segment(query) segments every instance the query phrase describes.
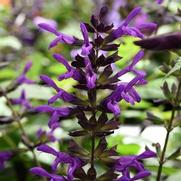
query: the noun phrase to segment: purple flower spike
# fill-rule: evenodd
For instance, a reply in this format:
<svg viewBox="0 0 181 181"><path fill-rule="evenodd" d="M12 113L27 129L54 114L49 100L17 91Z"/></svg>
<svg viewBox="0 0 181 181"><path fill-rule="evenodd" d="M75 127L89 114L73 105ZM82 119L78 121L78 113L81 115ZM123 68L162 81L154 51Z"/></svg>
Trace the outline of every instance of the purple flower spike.
<svg viewBox="0 0 181 181"><path fill-rule="evenodd" d="M30 60L25 66L22 73L18 78L17 76L16 82L19 84L24 84L22 83L31 84L35 82L31 80L26 77L26 73L29 71L32 66L32 62Z"/></svg>
<svg viewBox="0 0 181 181"><path fill-rule="evenodd" d="M20 98L15 99L11 99L12 104L17 105L21 105L25 108L27 109L31 109L32 107L28 100L27 101L25 90L22 90Z"/></svg>
<svg viewBox="0 0 181 181"><path fill-rule="evenodd" d="M0 153L0 170L4 168L4 166L5 162L9 160L12 156L13 155L12 152L8 151L3 151L1 152Z"/></svg>
<svg viewBox="0 0 181 181"><path fill-rule="evenodd" d="M115 166L115 170L122 173L122 176L116 181L134 181L140 179L142 179L150 175L150 172L145 169L143 164L142 161L144 159L156 157L156 154L150 150L149 149L147 150L141 154L137 156L123 156L118 159L116 164ZM130 175L131 169L132 168L134 168L136 171L136 175L131 178L131 173Z"/></svg>
<svg viewBox="0 0 181 181"><path fill-rule="evenodd" d="M84 40L84 43L82 47L82 51L81 54L85 56L89 55L90 54L90 50L91 50L93 46L92 45L89 41L89 37L88 32L85 25L83 24L85 23L81 23L80 26Z"/></svg>

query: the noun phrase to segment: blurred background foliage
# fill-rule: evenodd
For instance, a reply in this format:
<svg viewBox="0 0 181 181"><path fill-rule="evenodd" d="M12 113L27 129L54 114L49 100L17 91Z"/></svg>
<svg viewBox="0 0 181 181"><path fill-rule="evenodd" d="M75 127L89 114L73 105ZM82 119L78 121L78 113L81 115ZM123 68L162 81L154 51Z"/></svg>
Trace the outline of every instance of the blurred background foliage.
<svg viewBox="0 0 181 181"><path fill-rule="evenodd" d="M0 86L4 87L19 75L23 67L28 60L33 60L33 67L27 76L39 83L39 74L46 74L54 79L66 70L63 65L58 65L51 55L56 52L61 53L71 61L70 51L72 51L69 47L62 44L48 51L48 46L53 37L51 34L39 31L34 22L34 19L39 16L57 21L59 31L80 37L79 24L81 21L88 22L91 14L97 11L101 5L101 0L55 0L51 1L47 0L0 0L0 65L4 65L0 69ZM130 106L125 102L121 103L122 113L120 120L126 126L134 126L133 133L129 133L129 129L121 129L108 138L109 148L118 143L117 151L123 155L139 153L146 145L151 146L151 138L154 134L158 135L159 129L154 132L154 125L151 134L144 138L142 135L148 126L152 126L152 122L146 120L146 116L147 111L152 112L164 120L170 119L170 105L155 100L164 98L161 88L164 80L163 73L158 69L162 64L174 60L177 56L172 52L167 51L159 52L146 51L145 59L138 64L139 68L146 70L148 83L147 86L139 87L138 91L143 99L142 101L134 106ZM181 4L179 0L166 0L162 6L156 4L154 0L127 0L125 6L119 8L120 19L123 19L134 6L141 5L152 21L158 23L159 27L156 34L161 34L179 30L181 17L177 11L181 8ZM28 168L34 165L31 154L24 153L9 162L5 169L0 172L0 180L22 181L35 179L28 172ZM12 98L19 97L22 89L25 89L29 98L34 106L44 104L54 93L50 88L39 85L23 85L9 95ZM0 125L0 150L7 150L11 148L23 147L17 128L17 124ZM135 38L129 37L124 37L120 42L119 54L123 58L116 63L115 69L121 69L135 54L140 48L134 44ZM47 129L48 116L43 114L37 115L29 115L22 120L25 129L32 139L36 140L36 131L40 128ZM61 123L61 129L57 131L56 136L60 139L59 144L54 146L61 148L59 150L66 150L69 137L66 136L68 131L76 129L77 125L76 120L66 120ZM181 181L181 163L179 159L174 162L168 162L165 166L163 172L168 176L167 181ZM181 145L181 134L180 129L176 129L173 133L169 148L170 153ZM0 116L9 116L11 113L4 99L0 97ZM70 92L74 91L72 86L76 83L71 79L67 79L59 83L60 87ZM42 154L37 153L39 160L43 163L48 166L52 159ZM155 172L158 164L154 161L148 163L148 168ZM77 142L82 142L87 149L90 144L78 139ZM107 0L106 2L111 8L113 1ZM169 85L174 81L174 77L169 77ZM164 123L158 121L158 126ZM155 180L154 175L150 180ZM164 133L160 127L160 133ZM60 101L60 105L64 103Z"/></svg>

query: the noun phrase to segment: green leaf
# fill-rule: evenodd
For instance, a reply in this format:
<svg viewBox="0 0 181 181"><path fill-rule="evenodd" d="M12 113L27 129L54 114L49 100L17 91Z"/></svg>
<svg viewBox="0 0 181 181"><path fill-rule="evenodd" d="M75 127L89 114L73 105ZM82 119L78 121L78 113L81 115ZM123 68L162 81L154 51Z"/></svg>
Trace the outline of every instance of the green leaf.
<svg viewBox="0 0 181 181"><path fill-rule="evenodd" d="M181 70L181 58L180 56L173 68L166 74L164 78L166 78L175 72L179 70Z"/></svg>
<svg viewBox="0 0 181 181"><path fill-rule="evenodd" d="M153 122L153 123L160 124L158 123L163 123L163 120L157 116L150 112L147 112L147 119Z"/></svg>
<svg viewBox="0 0 181 181"><path fill-rule="evenodd" d="M169 156L168 156L167 160L171 160L175 159L180 156L181 156L181 147L179 148Z"/></svg>
<svg viewBox="0 0 181 181"><path fill-rule="evenodd" d="M134 143L130 144L120 144L118 145L116 150L119 154L124 155L134 155L138 153L140 149L140 146L137 144L132 144Z"/></svg>
<svg viewBox="0 0 181 181"><path fill-rule="evenodd" d="M181 171L180 171L176 173L175 173L171 176L166 179L166 181L180 181L181 179Z"/></svg>

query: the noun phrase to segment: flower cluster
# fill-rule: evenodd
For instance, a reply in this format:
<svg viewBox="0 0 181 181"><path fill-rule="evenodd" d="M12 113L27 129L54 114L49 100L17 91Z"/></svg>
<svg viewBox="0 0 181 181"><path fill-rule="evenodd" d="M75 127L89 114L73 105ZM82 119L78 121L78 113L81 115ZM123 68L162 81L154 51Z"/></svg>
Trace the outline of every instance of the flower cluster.
<svg viewBox="0 0 181 181"><path fill-rule="evenodd" d="M74 171L80 167L81 166L81 162L79 158L77 158L73 157L66 153L62 152L58 152L52 148L46 145L42 145L38 147L37 150L40 151L51 154L51 155L55 156L55 159L52 165L52 172L54 173L49 173L45 170L43 168L37 167L31 169L31 172L37 175L38 175L49 178L56 181L69 181L73 180L74 176L73 175ZM55 174L53 174L57 171L58 167L59 164L63 164L61 163L69 165L68 166L67 176L59 176Z"/></svg>
<svg viewBox="0 0 181 181"><path fill-rule="evenodd" d="M152 151L148 149L149 150L147 150L141 154L136 156L123 156L118 159L115 167L116 171L121 172L122 174L122 176L116 181L132 181L136 180L141 179L150 175L150 171L146 170L145 169L143 164L142 161L144 159L155 157L156 157L156 154ZM131 178L130 170L132 169L135 169L136 171L136 175Z"/></svg>
<svg viewBox="0 0 181 181"><path fill-rule="evenodd" d="M142 39L144 36L143 32L146 30L152 31L156 28L156 24L152 23L145 23L133 26L131 22L141 11L140 7L133 9L126 19L121 22L120 26L115 28L113 24L106 24L103 20L107 13L107 8L103 6L98 16L93 15L91 18L91 24L81 22L80 27L82 34L82 39L62 33L50 25L41 22L38 27L55 35L55 39L50 44L49 48L53 48L60 43L67 44L76 47L80 50L74 57L71 63L62 55L58 54L53 54L53 56L59 63L64 65L67 70L67 72L58 76L57 81L61 81L65 79L71 78L77 81L75 88L81 92L86 93L86 98L72 93L67 92L58 86L55 81L46 75L41 75L40 79L55 90L56 94L48 100L48 104L36 107L35 110L38 112L45 112L51 115L48 125L53 130L59 126L60 122L73 116L77 118L81 129L69 133L71 137L86 136L92 140L92 148L88 154L83 153L78 145L74 142L69 150L70 153L66 153L58 152L46 145L38 146L38 150L54 155L56 158L52 166L52 173L49 173L39 166L31 169L34 174L46 177L53 181L62 180L71 180L75 177L79 180L83 177L92 180L96 180L96 176L95 162L100 161L107 166L107 171L100 178L107 177L108 180L114 180L117 176L116 171L121 172L123 176L119 180L135 180L149 175L140 161L146 158L154 157L156 155L148 150L142 154L137 156L121 157L117 160L112 158L117 154L115 148L107 148L106 136L113 133L113 131L119 127L118 117L121 113L119 102L123 100L133 105L137 102L141 102L141 98L135 88L136 86L140 86L146 83L145 76L145 72L136 68L136 64L143 58L144 53L141 49L126 67L119 71L113 67L113 64L122 58L118 54L118 48L120 45L118 39L124 36L134 36ZM56 174L58 163L63 163L69 165L66 176L60 176ZM129 177L129 167L135 167L139 173L133 178ZM121 77L128 73L133 74L133 79L125 82L121 81ZM65 107L56 107L52 104L57 102L60 99L69 104ZM91 165L87 172L82 168L85 165ZM110 93L104 96L104 90ZM98 96L98 92L102 92L102 96ZM112 115L111 119L108 118L108 114ZM112 167L114 164L116 165L114 171ZM98 143L96 147L95 143L96 139ZM79 155L77 159L76 155Z"/></svg>

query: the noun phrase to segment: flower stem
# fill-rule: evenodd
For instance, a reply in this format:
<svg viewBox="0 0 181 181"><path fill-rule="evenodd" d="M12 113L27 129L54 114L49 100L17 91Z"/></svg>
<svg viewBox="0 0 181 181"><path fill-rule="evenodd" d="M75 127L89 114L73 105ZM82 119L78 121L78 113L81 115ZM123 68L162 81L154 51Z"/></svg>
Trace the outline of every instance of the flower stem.
<svg viewBox="0 0 181 181"><path fill-rule="evenodd" d="M95 143L95 136L93 130L92 132L92 139L91 137L92 141L92 145L91 156L91 168L94 168L94 157Z"/></svg>
<svg viewBox="0 0 181 181"><path fill-rule="evenodd" d="M14 119L18 125L19 129L21 130L22 134L26 139L29 145L30 145L31 145L31 150L28 146L28 145L26 145L27 147L32 153L34 160L37 165L41 165L40 164L37 160L34 150L34 146L32 146L32 142L30 140L22 124L21 125L20 117L13 108L13 107L9 98L6 93L6 92L3 91L3 95L6 99L8 105L11 111L14 118Z"/></svg>
<svg viewBox="0 0 181 181"><path fill-rule="evenodd" d="M175 116L176 110L176 106L177 106L179 102L178 102L181 89L181 79L179 79L179 83L176 96L173 107L171 115L167 129L167 132L164 144L163 151L162 151L159 163L159 167L158 169L156 181L160 181L162 173L162 169L164 164L166 160L165 161L165 156L167 148L170 135L171 131L173 130L172 127L173 121Z"/></svg>

